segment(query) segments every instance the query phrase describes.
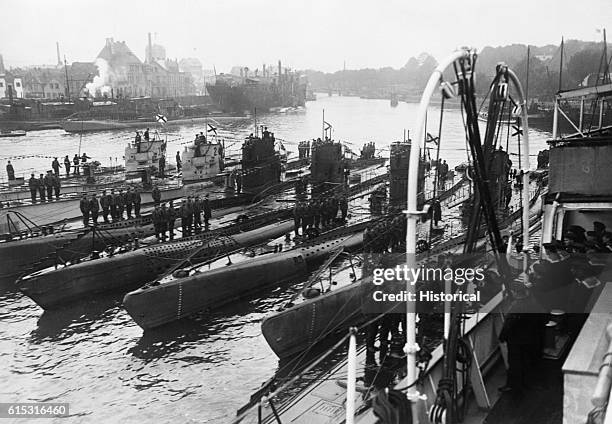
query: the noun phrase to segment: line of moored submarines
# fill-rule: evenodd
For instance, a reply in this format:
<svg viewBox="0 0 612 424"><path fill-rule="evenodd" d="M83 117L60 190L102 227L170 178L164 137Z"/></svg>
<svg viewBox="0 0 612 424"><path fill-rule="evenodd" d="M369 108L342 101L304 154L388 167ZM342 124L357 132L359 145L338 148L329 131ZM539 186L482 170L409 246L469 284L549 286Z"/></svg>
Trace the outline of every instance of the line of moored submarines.
<svg viewBox="0 0 612 424"><path fill-rule="evenodd" d="M126 295L124 306L137 323L145 329L156 327L203 309L216 307L270 285L280 283L307 273L310 266L340 246L351 249L360 245L363 239L363 224L345 227L340 234L320 237L306 245L275 254L266 254L213 270L202 271L197 269L186 272L180 267L186 257L194 264L210 261L246 246L262 243L289 233L294 227L291 208L285 208L259 215L221 229L170 242L157 244L86 260L64 267L48 269L32 273L19 279L16 286L44 309L55 309L100 293L114 291L128 291L141 286L143 282L150 282L143 287ZM382 183L389 177L384 174L349 188L349 195L353 196L374 185ZM171 276L164 280L158 278L170 272ZM90 248L93 240L88 238Z"/></svg>

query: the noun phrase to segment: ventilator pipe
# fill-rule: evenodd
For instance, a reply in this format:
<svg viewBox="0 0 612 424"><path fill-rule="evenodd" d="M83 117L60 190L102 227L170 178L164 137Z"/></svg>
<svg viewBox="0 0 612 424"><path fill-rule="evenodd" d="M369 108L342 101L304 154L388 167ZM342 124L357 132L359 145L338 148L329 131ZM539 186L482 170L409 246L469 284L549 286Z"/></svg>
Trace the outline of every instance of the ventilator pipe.
<svg viewBox="0 0 612 424"><path fill-rule="evenodd" d="M357 328L351 327L349 330L349 338L348 361L347 384L346 407L346 417L345 424L354 424L355 406L356 382L357 373L356 371L357 365L357 359L356 338Z"/></svg>
<svg viewBox="0 0 612 424"><path fill-rule="evenodd" d="M517 92L518 98L518 105L521 111L522 117L523 136L522 140L522 148L521 169L523 173L522 207L523 223L523 249L526 251L529 245L529 204L530 206L529 191L530 176L529 153L528 110L522 86L517 76L511 69L507 69L507 74L509 79L513 84ZM525 261L523 270L526 271L527 265L527 261Z"/></svg>
<svg viewBox="0 0 612 424"><path fill-rule="evenodd" d="M470 57L471 49L463 48L450 55L439 64L430 77L423 93L417 114L414 128L415 140L414 148L410 149L408 176L407 203L407 221L406 244L406 263L409 268L416 268L416 228L419 217L424 211L417 211L417 187L420 152L424 147L425 140L424 129L427 111L431 98L441 81L443 72L458 59ZM407 341L404 349L407 355L407 380L409 388L407 394L408 398L412 403L417 401L419 394L414 383L417 377L416 356L418 349L416 342L416 319L415 302L407 301ZM413 281L407 281L407 296L415 296L415 286Z"/></svg>

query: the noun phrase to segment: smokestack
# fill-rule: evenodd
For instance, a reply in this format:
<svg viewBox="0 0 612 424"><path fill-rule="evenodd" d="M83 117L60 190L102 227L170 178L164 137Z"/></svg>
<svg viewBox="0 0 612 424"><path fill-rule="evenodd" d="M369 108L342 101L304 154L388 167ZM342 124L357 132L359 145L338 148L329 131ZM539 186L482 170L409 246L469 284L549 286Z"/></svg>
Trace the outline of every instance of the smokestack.
<svg viewBox="0 0 612 424"><path fill-rule="evenodd" d="M278 72L279 82L280 84L282 74L281 69L281 62L279 59L278 64Z"/></svg>
<svg viewBox="0 0 612 424"><path fill-rule="evenodd" d="M60 67L62 66L62 62L61 60L60 53L59 42L56 42L57 60L57 66Z"/></svg>
<svg viewBox="0 0 612 424"><path fill-rule="evenodd" d="M109 47L110 53L111 55L114 54L113 47L113 43L114 41L112 37L110 38L106 38L106 46Z"/></svg>
<svg viewBox="0 0 612 424"><path fill-rule="evenodd" d="M147 62L150 63L153 61L152 52L152 45L151 34L149 31L148 36L148 49Z"/></svg>
<svg viewBox="0 0 612 424"><path fill-rule="evenodd" d="M4 74L5 70L4 66L3 59L2 55L0 53L0 74Z"/></svg>
<svg viewBox="0 0 612 424"><path fill-rule="evenodd" d="M266 66L264 63L263 66L262 74L265 79L266 76Z"/></svg>

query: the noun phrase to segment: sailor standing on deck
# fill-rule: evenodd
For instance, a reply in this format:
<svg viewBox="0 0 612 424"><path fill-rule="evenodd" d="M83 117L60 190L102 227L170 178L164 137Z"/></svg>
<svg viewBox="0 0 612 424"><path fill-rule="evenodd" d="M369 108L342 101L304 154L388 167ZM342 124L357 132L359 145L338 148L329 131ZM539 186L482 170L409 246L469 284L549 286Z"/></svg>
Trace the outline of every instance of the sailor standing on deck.
<svg viewBox="0 0 612 424"><path fill-rule="evenodd" d="M127 215L127 218L130 219L132 218L132 215L131 215L134 202L134 194L131 187L130 186L127 190L125 197L125 203Z"/></svg>
<svg viewBox="0 0 612 424"><path fill-rule="evenodd" d="M38 188L38 181L35 177L34 174L31 174L31 177L28 181L28 185L30 190L32 203L35 203L36 201L37 192Z"/></svg>
<svg viewBox="0 0 612 424"><path fill-rule="evenodd" d="M56 156L52 162L52 168L54 172L55 175L59 176L60 163L59 162L57 158Z"/></svg>
<svg viewBox="0 0 612 424"><path fill-rule="evenodd" d="M167 228L169 232L169 239L172 240L174 239L174 228L175 220L177 216L177 213L174 207L173 201L171 200L165 216L167 225Z"/></svg>
<svg viewBox="0 0 612 424"><path fill-rule="evenodd" d="M313 200L312 204L313 216L313 221L314 227L318 229L320 227L321 219L322 205L320 201L318 200Z"/></svg>
<svg viewBox="0 0 612 424"><path fill-rule="evenodd" d="M38 187L39 194L41 201L42 202L46 201L45 185L44 178L43 174L40 174L37 187Z"/></svg>
<svg viewBox="0 0 612 424"><path fill-rule="evenodd" d="M190 228L190 221L192 214L188 205L188 200L184 200L179 209L179 214L181 218L181 224L182 228L183 236L186 237L191 235Z"/></svg>
<svg viewBox="0 0 612 424"><path fill-rule="evenodd" d="M91 197L90 201L89 202L89 210L92 220L93 225L96 226L97 224L99 210L100 206L95 192L94 192Z"/></svg>
<svg viewBox="0 0 612 424"><path fill-rule="evenodd" d="M111 193L109 195L109 200L110 214L113 221L117 221L117 213L115 201L116 194L114 189L111 189Z"/></svg>
<svg viewBox="0 0 612 424"><path fill-rule="evenodd" d="M145 141L149 141L149 128L147 128L144 133L144 135L143 133L144 139Z"/></svg>
<svg viewBox="0 0 612 424"><path fill-rule="evenodd" d="M343 222L344 221L346 220L348 211L348 203L347 196L345 195L343 195L340 200L339 205L341 212Z"/></svg>
<svg viewBox="0 0 612 424"><path fill-rule="evenodd" d="M302 206L300 202L296 202L296 203L293 210L294 228L295 236L299 236L299 230L301 222Z"/></svg>
<svg viewBox="0 0 612 424"><path fill-rule="evenodd" d="M44 184L46 191L46 196L48 201L51 201L53 196L53 184L54 184L52 171L48 170L44 178Z"/></svg>
<svg viewBox="0 0 612 424"><path fill-rule="evenodd" d="M64 159L64 165L66 172L66 177L69 177L70 174L71 162L67 154Z"/></svg>
<svg viewBox="0 0 612 424"><path fill-rule="evenodd" d="M152 222L154 227L155 234L158 241L163 241L163 235L161 229L161 222L164 220L161 209L159 205L156 205L151 215Z"/></svg>
<svg viewBox="0 0 612 424"><path fill-rule="evenodd" d="M511 391L517 395L527 386L527 377L533 374L538 369L537 362L541 352L541 343L543 339L543 333L545 318L538 304L533 298L522 281L516 280L510 284L514 300L510 306L498 340L507 344L508 352L507 384L498 389L502 392Z"/></svg>
<svg viewBox="0 0 612 424"><path fill-rule="evenodd" d="M180 172L182 168L182 163L179 150L178 152L177 150L176 156L176 160L177 172Z"/></svg>
<svg viewBox="0 0 612 424"><path fill-rule="evenodd" d="M89 217L89 213L90 203L87 197L86 193L83 193L80 202L80 208L83 218L83 224L86 228L88 225Z"/></svg>
<svg viewBox="0 0 612 424"><path fill-rule="evenodd" d="M74 169L73 174L74 176L80 175L80 171L79 164L80 160L78 154L75 154L73 158Z"/></svg>
<svg viewBox="0 0 612 424"><path fill-rule="evenodd" d="M123 219L123 205L122 194L121 192L117 193L116 194L113 190L113 203L111 207L111 211L114 208L115 213L113 219L115 221Z"/></svg>
<svg viewBox="0 0 612 424"><path fill-rule="evenodd" d="M196 196L194 201L193 204L193 222L194 228L196 232L199 232L202 226L201 221L201 219L203 203L199 196Z"/></svg>
<svg viewBox="0 0 612 424"><path fill-rule="evenodd" d="M209 219L211 218L212 214L212 210L209 201L209 195L207 194L204 199L202 204L202 208L204 216L204 220L205 228L208 229L209 225Z"/></svg>
<svg viewBox="0 0 612 424"><path fill-rule="evenodd" d="M141 196L140 191L138 188L134 188L133 197L134 208L134 212L136 217L140 217L141 200Z"/></svg>
<svg viewBox="0 0 612 424"><path fill-rule="evenodd" d="M121 188L117 197L116 206L117 204L117 213L119 217L119 219L123 220L123 213L125 209L126 200L126 196L123 190Z"/></svg>
<svg viewBox="0 0 612 424"><path fill-rule="evenodd" d="M53 180L53 187L56 200L60 200L59 199L61 184L59 174L57 174L52 176Z"/></svg>
<svg viewBox="0 0 612 424"><path fill-rule="evenodd" d="M168 226L167 217L168 219L168 210L165 202L161 205L160 216L160 228L161 236L162 236L161 240L164 241L166 240L166 233Z"/></svg>
<svg viewBox="0 0 612 424"><path fill-rule="evenodd" d="M312 212L312 207L310 203L306 203L306 204L303 209L302 216L302 232L304 235L306 234L308 229L312 226L313 217Z"/></svg>
<svg viewBox="0 0 612 424"><path fill-rule="evenodd" d="M166 177L165 176L165 156L161 155L163 156L160 156L158 164L159 166L159 176L162 178Z"/></svg>
<svg viewBox="0 0 612 424"><path fill-rule="evenodd" d="M241 171L237 171L236 174L236 180L235 178L236 184L236 190L237 194L240 194L242 189L242 173Z"/></svg>
<svg viewBox="0 0 612 424"><path fill-rule="evenodd" d="M435 199L434 199L431 207L432 209L432 218L434 222L434 226L438 228L438 224L442 217L441 206L440 202L437 198Z"/></svg>
<svg viewBox="0 0 612 424"><path fill-rule="evenodd" d="M7 176L8 176L8 180L11 181L15 180L15 176L14 169L10 161L11 160L9 160L6 166Z"/></svg>
<svg viewBox="0 0 612 424"><path fill-rule="evenodd" d="M160 204L161 198L161 193L157 185L155 185L152 190L152 193L151 193L154 204L154 206L158 206Z"/></svg>
<svg viewBox="0 0 612 424"><path fill-rule="evenodd" d="M111 200L109 194L108 196L106 190L103 190L102 193L100 200L100 204L102 211L102 216L105 223L108 223L108 217L110 206Z"/></svg>

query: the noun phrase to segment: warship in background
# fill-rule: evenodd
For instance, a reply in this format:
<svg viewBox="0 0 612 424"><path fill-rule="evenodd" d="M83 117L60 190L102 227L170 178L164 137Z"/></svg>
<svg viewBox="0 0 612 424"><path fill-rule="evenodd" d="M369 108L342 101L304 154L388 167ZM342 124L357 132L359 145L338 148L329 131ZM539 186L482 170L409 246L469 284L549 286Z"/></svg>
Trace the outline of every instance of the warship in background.
<svg viewBox="0 0 612 424"><path fill-rule="evenodd" d="M240 76L228 74L221 74L217 76L214 84L207 84L206 88L213 101L224 113L239 113L256 110L262 112L267 112L274 108L295 107L304 106L307 95L307 82L305 77L285 69L284 74L279 60L277 73L272 73L270 69L263 67L262 75L259 75L259 69L250 74L248 68L240 68Z"/></svg>

